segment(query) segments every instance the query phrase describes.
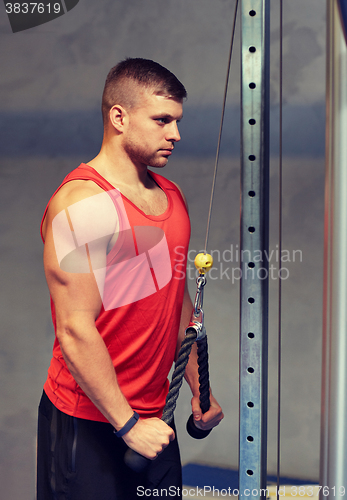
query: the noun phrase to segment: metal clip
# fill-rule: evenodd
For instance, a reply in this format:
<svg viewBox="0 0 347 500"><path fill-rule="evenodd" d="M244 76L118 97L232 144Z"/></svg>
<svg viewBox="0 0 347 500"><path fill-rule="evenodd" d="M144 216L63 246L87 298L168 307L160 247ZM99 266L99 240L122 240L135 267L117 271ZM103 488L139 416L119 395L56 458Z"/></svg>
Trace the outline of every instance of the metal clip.
<svg viewBox="0 0 347 500"><path fill-rule="evenodd" d="M195 315L199 315L200 311L202 310L203 302L203 297L204 287L206 283L206 277L202 274L200 274L196 281L197 285L197 289L195 297L194 306L194 313Z"/></svg>
<svg viewBox="0 0 347 500"><path fill-rule="evenodd" d="M194 302L194 306L191 317L190 322L186 330L186 334L191 329L195 330L196 334L196 340L198 341L202 339L206 336L206 330L204 326L204 313L202 308L203 304L203 295L204 287L206 283L206 279L204 275L200 274L196 281L197 285L197 289Z"/></svg>

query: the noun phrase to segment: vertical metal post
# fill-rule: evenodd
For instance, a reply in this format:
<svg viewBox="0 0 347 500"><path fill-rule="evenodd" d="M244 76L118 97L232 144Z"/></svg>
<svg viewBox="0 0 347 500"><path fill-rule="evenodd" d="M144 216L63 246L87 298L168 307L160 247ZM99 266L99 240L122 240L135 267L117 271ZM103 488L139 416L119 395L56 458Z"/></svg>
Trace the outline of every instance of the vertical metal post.
<svg viewBox="0 0 347 500"><path fill-rule="evenodd" d="M322 409L321 432L320 483L322 487L320 494L321 500L325 500L329 497L336 499L345 497L347 486L347 195L347 46L343 31L342 19L338 0L327 0L327 119L325 212L325 233L323 327Z"/></svg>
<svg viewBox="0 0 347 500"><path fill-rule="evenodd" d="M239 494L253 498L265 497L267 450L267 362L268 340L268 271L269 180L269 0L242 0L241 23L241 65L242 132L241 203L241 243L240 264L242 269L240 307L240 422L239 445Z"/></svg>

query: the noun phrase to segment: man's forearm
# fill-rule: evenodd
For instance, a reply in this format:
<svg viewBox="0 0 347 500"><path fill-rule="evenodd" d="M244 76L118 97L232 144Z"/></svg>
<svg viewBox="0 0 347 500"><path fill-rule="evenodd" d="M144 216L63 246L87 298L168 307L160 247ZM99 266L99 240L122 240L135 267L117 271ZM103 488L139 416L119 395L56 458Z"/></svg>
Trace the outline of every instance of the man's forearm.
<svg viewBox="0 0 347 500"><path fill-rule="evenodd" d="M69 370L76 381L85 393L106 418L116 429L120 429L132 415L133 411L120 389L114 367L111 358L104 342L96 328L91 326L83 328L83 332L71 327L66 326L57 330L57 334L65 361Z"/></svg>

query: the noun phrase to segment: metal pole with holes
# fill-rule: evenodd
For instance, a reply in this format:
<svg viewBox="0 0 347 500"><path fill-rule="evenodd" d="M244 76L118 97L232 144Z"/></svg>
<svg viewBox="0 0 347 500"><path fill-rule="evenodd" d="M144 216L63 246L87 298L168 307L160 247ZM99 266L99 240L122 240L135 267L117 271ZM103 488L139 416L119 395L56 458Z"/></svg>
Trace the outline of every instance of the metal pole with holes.
<svg viewBox="0 0 347 500"><path fill-rule="evenodd" d="M242 0L241 23L241 93L242 164L241 169L241 238L240 267L242 271L240 305L240 420L239 443L239 486L240 496L248 496L252 498L265 498L267 449L267 361L268 339L268 280L269 274L268 257L269 207L269 0Z"/></svg>

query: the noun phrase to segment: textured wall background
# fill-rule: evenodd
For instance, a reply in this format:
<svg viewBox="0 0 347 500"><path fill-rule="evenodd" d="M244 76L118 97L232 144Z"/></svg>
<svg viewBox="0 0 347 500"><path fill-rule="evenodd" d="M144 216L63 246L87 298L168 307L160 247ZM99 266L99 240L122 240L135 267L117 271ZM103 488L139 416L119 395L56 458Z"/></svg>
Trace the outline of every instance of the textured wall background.
<svg viewBox="0 0 347 500"><path fill-rule="evenodd" d="M42 267L42 246L39 234L39 225L44 208L52 193L64 176L81 162L90 160L98 151L102 134L99 107L105 77L111 66L128 55L151 58L170 68L185 84L189 95L181 127L182 141L166 169L166 175L180 184L188 199L193 226L191 264L195 253L203 248L214 157L217 139L234 3L230 0L152 0L127 2L123 0L81 0L75 8L55 21L15 34L11 32L4 5L0 4L0 110L0 205L1 328L0 332L0 480L3 497L13 499L34 498L36 419L37 407L49 362L53 339L48 294ZM285 3L284 62L284 248L287 252L289 277L283 283L283 343L282 474L317 480L319 461L324 162L325 5L323 0L291 0ZM225 420L206 441L196 442L187 436L184 427L190 411L190 391L183 389L176 414L183 461L193 461L236 468L238 448L238 310L239 282L232 279L233 269L238 267L236 255L239 241L239 29L236 37L210 240L210 251L214 251L215 269L206 288L205 311L209 337L212 386L225 411ZM271 223L272 264L278 268L276 253L278 206L278 12L276 3L272 2L271 51ZM269 415L269 472L274 472L276 447L277 335L277 278L270 282ZM194 279L190 279L192 294L195 286Z"/></svg>

